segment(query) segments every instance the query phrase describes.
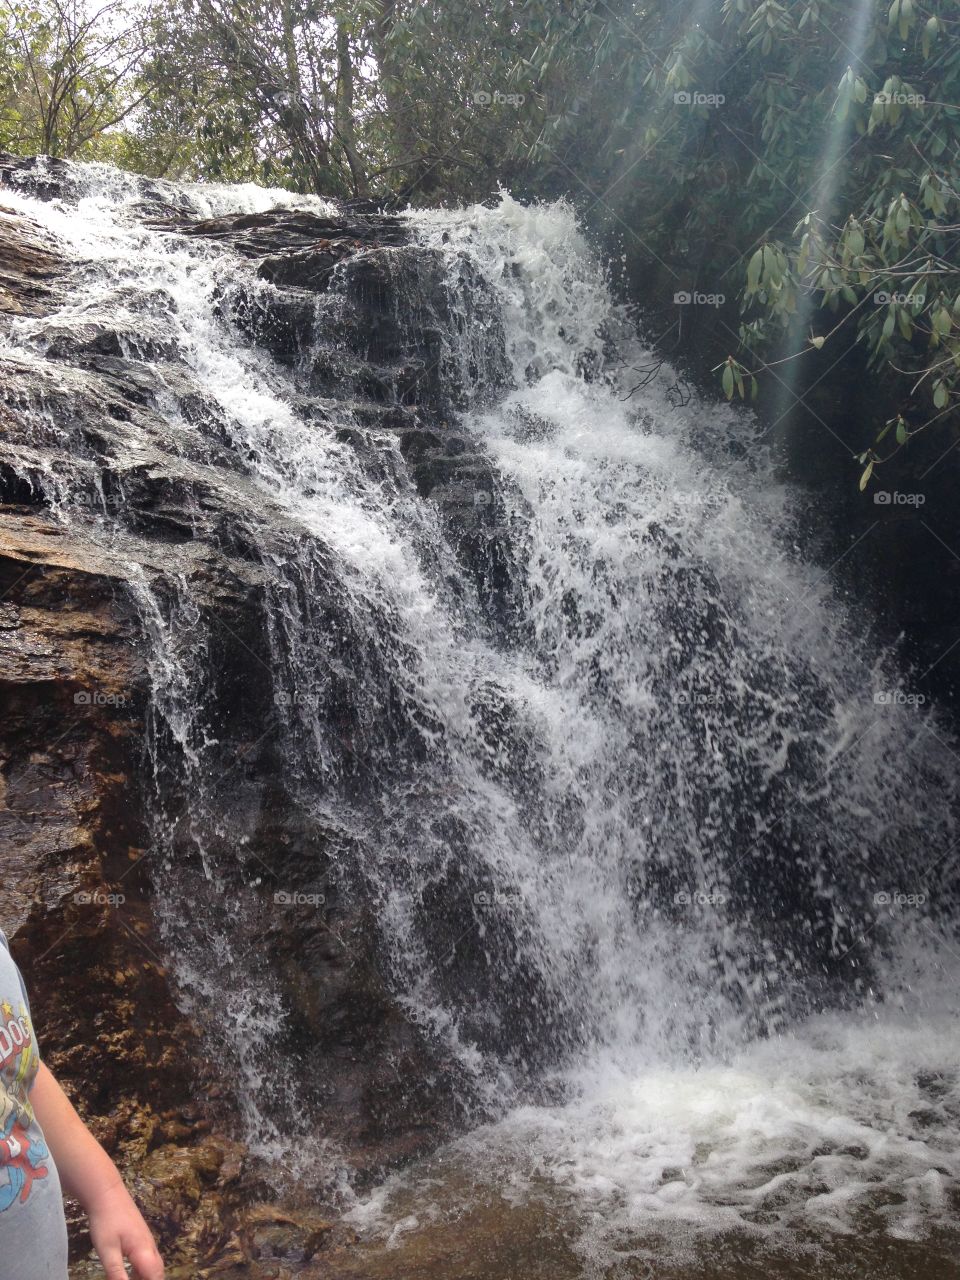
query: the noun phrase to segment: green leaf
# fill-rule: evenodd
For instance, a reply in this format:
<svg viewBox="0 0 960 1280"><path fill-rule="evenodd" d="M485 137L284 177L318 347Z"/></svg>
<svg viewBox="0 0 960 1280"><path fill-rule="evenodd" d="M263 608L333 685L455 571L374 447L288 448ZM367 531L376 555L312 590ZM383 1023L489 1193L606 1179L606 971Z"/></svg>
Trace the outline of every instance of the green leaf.
<svg viewBox="0 0 960 1280"><path fill-rule="evenodd" d="M860 479L859 485L860 493L866 489L874 469L875 460L871 459L867 465Z"/></svg>
<svg viewBox="0 0 960 1280"><path fill-rule="evenodd" d="M925 58L929 56L934 42L938 39L940 28L940 24L937 16L931 16L925 25L922 38L922 51Z"/></svg>
<svg viewBox="0 0 960 1280"><path fill-rule="evenodd" d="M724 369L722 377L722 384L723 390L728 400L732 399L734 393L735 383L735 377L732 365L729 362Z"/></svg>
<svg viewBox="0 0 960 1280"><path fill-rule="evenodd" d="M762 260L768 283L776 287L782 283L782 274L776 252L772 246L766 244L762 251Z"/></svg>
<svg viewBox="0 0 960 1280"><path fill-rule="evenodd" d="M747 289L749 293L755 292L758 287L761 275L763 263L763 254L762 249L758 249L751 258L747 271Z"/></svg>

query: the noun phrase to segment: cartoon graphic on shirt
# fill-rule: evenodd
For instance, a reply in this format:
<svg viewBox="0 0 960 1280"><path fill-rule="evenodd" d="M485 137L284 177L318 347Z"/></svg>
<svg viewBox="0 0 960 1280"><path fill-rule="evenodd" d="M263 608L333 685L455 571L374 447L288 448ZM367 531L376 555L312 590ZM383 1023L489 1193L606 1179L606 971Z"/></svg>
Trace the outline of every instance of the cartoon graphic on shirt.
<svg viewBox="0 0 960 1280"><path fill-rule="evenodd" d="M17 1016L9 1002L4 1001L0 1008L0 1213L17 1202L24 1203L28 1198L34 1182L48 1177L47 1157L49 1153L36 1128L27 1092L38 1065L29 1019L25 1008Z"/></svg>
<svg viewBox="0 0 960 1280"><path fill-rule="evenodd" d="M37 1138L32 1138L25 1128L15 1122L10 1129L0 1140L0 1212L6 1210L18 1199L21 1204L28 1199L34 1181L46 1178L49 1170L43 1162L49 1153L44 1143ZM1 1180L4 1174L8 1177L5 1185Z"/></svg>

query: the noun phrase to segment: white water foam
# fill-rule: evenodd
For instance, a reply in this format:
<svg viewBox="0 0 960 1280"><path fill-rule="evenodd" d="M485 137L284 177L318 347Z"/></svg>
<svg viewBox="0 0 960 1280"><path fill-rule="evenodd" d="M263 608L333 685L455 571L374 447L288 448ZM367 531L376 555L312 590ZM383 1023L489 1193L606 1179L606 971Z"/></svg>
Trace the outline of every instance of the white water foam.
<svg viewBox="0 0 960 1280"><path fill-rule="evenodd" d="M708 413L721 437L750 441L750 423L724 406L696 402L679 409L669 394L677 375L667 367L635 405L623 393L634 379L616 369L590 386L579 377L584 356L617 321L591 258L563 206L525 209L506 197L498 208L413 216L425 243L473 256L501 297L517 387L499 405L471 420L521 499L514 512L538 575L529 602L542 650L555 656L551 693L525 691L544 718L555 778L590 780L604 800L595 831L586 830L560 875L521 884L539 897L540 921L566 952L578 930L589 931L604 981L593 996L605 1009L603 1044L561 1079L570 1100L556 1106L522 1106L443 1151L422 1175L398 1175L353 1209L353 1222L395 1239L419 1220L462 1213L464 1178L518 1203L554 1186L581 1222L581 1250L590 1267L603 1267L660 1236L659 1257L677 1252L683 1240L729 1230L786 1240L867 1230L909 1239L954 1226L960 1177L960 1020L956 993L960 956L941 924L917 912L916 864L904 861L902 885L888 884L869 853L894 805L926 807L923 794L893 800L875 785L897 769L883 740L890 731L921 754L937 754L937 736L912 712L885 720L891 676L883 662L851 659L849 621L826 575L788 550L794 498L775 478L765 457L723 468L688 446ZM672 530L737 593L756 641L810 652L828 684L819 731L832 739L823 770L843 775L831 814L838 827L850 823L851 847L867 871L865 887L890 908L894 942L857 1007L815 1016L770 1037L746 1038L705 965L697 983L697 940L653 920L646 937L636 938L617 873L631 839L643 846L612 764L629 752L636 724L663 702L651 670L671 641L656 625L656 568L638 547L636 533L652 526ZM586 594L600 566L616 583L598 626L571 639L563 624L557 596L574 581ZM922 865L934 869L951 853L952 825L930 838L919 825L912 837ZM781 739L759 737L767 779L790 767L791 725ZM584 673L599 659L617 690L611 707L589 698ZM690 760L675 780L694 794L703 774ZM715 673L706 662L700 678L707 708ZM691 1056L690 1028L711 1028ZM773 521L789 536L774 542L766 531ZM628 364L650 356L627 345ZM669 732L650 751L670 752ZM943 888L933 873L923 888ZM713 1035L718 1016L729 1034Z"/></svg>
<svg viewBox="0 0 960 1280"><path fill-rule="evenodd" d="M516 1107L496 1123L479 1128L411 1171L394 1175L350 1210L347 1217L364 1236L396 1244L404 1232L463 1217L474 1200L500 1198L506 1207L545 1200L573 1226L585 1276L619 1274L615 1264L632 1257L656 1263L687 1263L697 1275L701 1247L715 1236L754 1239L794 1257L836 1238L921 1240L938 1231L955 1232L960 1168L960 1068L958 1064L957 957L941 946L917 948L911 959L923 986L899 986L891 973L889 998L854 1013L819 1015L781 1036L752 1041L726 1061L704 1061L696 1066L638 1055L631 1061L603 1052L562 1081L571 1098L560 1105ZM907 958L899 957L900 983Z"/></svg>

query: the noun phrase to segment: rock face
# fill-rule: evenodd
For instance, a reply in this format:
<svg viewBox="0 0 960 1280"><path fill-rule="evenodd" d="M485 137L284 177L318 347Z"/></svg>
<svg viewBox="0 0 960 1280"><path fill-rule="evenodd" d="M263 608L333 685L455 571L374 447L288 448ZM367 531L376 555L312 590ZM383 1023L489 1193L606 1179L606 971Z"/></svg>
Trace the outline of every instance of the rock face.
<svg viewBox="0 0 960 1280"><path fill-rule="evenodd" d="M52 283L62 268L55 253L26 221L4 214L0 223L0 311L9 314L42 314L52 294Z"/></svg>
<svg viewBox="0 0 960 1280"><path fill-rule="evenodd" d="M457 1121L458 1077L390 992L363 899L341 875L344 834L304 813L268 725L276 698L263 647L268 555L282 556L297 531L254 490L226 433L194 428L219 414L183 364L158 312L59 311L82 288L83 270L49 235L4 203L0 185L0 328L30 320L29 340L4 351L0 411L0 845L3 925L28 982L45 1058L133 1184L173 1263L190 1273L219 1255L242 1266L288 1246L306 1260L322 1247L330 1226L291 1220L243 1143L237 1080L221 1080L223 1047L166 966L179 926L157 902L172 889L197 895L181 919L246 895L255 872L294 898L286 912L251 904L235 911L227 926L239 949L255 953L284 1014L273 1053L296 1078L274 1082L273 1095L294 1091L314 1137L337 1143L338 1159L364 1177L433 1144ZM359 425L395 434L415 488L434 501L452 543L495 613L514 587L509 552L490 517L495 477L454 415L504 355L494 312L477 281L464 278L470 307L481 310L490 341L462 368L444 341L444 329L464 321L451 314L440 259L409 243L403 222L385 215L325 217L286 211L197 219L161 188L141 182L143 218L154 228L219 244L252 264L270 292L237 287L222 294L222 313L283 365L312 364L298 410L320 430L363 452L364 435L343 425L342 405ZM204 815L223 846L214 899L197 854L158 759L166 732L154 706L156 645L143 602L172 594L188 582L191 605L208 619L209 704L219 722L222 776L204 799ZM51 199L68 192L72 169L0 157L0 182ZM344 766L364 786L365 765L351 729L349 687L333 692L322 714L342 718ZM315 581L313 607L337 626L337 588ZM337 272L339 304L325 313L317 307ZM158 814L171 825L165 863L156 841ZM261 516L257 540L245 534L251 509ZM244 850L230 848L240 813ZM79 1255L90 1245L78 1226L73 1244ZM94 516L113 516L109 539Z"/></svg>
<svg viewBox="0 0 960 1280"><path fill-rule="evenodd" d="M3 595L0 664L3 705L0 853L3 867L3 925L29 984L44 1056L104 1145L133 1172L132 1152L170 1138L191 1138L201 1115L187 1103L195 1091L190 1052L197 1044L196 1030L178 1010L158 948L152 917L138 774L144 698L143 670L135 649L136 634L115 570L88 547L68 544L51 518L11 504L1 507L0 586ZM80 1229L74 1238L78 1250L89 1244Z"/></svg>

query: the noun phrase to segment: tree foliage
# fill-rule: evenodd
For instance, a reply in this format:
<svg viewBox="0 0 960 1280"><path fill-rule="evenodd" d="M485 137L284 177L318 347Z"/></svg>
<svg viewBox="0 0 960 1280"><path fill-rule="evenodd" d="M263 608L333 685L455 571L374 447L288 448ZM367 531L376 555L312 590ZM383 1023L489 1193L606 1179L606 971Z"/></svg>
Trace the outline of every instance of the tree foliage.
<svg viewBox="0 0 960 1280"><path fill-rule="evenodd" d="M498 14L482 6L412 3L407 0L344 0L343 4L304 0L188 0L176 11L154 9L154 54L144 72L151 90L141 126L158 138L187 139L195 176L226 178L244 176L330 195L440 201L489 192L503 176L516 176L523 149L502 120L516 125L519 113L495 99L505 79L504 60L535 35L506 4Z"/></svg>
<svg viewBox="0 0 960 1280"><path fill-rule="evenodd" d="M671 4L586 5L570 22L558 11L552 21L545 59L559 63L578 96L552 106L536 147L544 164L569 170L593 193L593 203L679 287L740 296L743 318L720 373L726 394L748 396L758 373L776 384L790 375L783 366L821 349L838 358L858 343L892 398L892 412L860 459L871 472L919 431L954 417L960 391L960 13L955 0L854 0L674 0Z"/></svg>
<svg viewBox="0 0 960 1280"><path fill-rule="evenodd" d="M134 78L145 48L141 30L119 0L89 6L82 0L44 0L37 4L15 0L0 0L0 143L14 151L91 159L97 154L99 142L133 112L141 98Z"/></svg>
<svg viewBox="0 0 960 1280"><path fill-rule="evenodd" d="M956 0L489 0L185 0L147 0L135 10L116 0L0 0L0 146L110 159L151 174L200 179L255 180L328 195L435 203L487 198L500 183L522 194L577 196L590 220L618 230L663 286L738 297L743 317L731 326L729 358L718 371L725 394L745 397L788 380L806 354L862 349L891 399L891 412L864 443L863 468L872 474L918 432L955 417L960 394L960 16Z"/></svg>

